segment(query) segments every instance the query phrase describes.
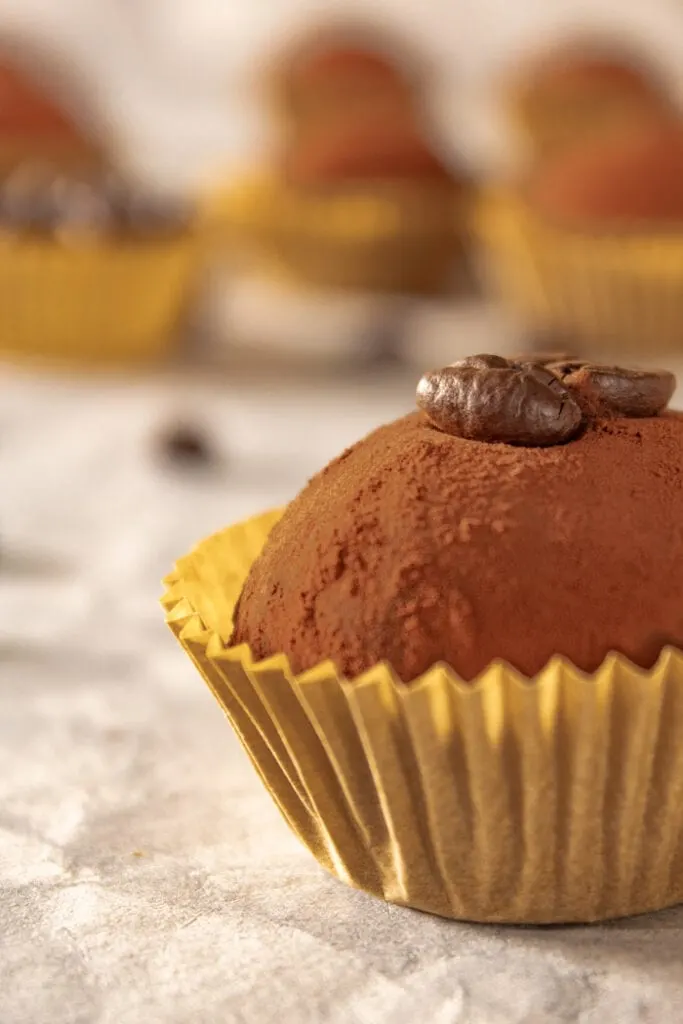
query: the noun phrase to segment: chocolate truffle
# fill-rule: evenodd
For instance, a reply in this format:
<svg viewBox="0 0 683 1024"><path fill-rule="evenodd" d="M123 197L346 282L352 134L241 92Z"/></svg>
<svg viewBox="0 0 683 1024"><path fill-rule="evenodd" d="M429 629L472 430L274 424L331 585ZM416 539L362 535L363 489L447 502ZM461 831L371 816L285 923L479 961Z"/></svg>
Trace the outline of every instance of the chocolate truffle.
<svg viewBox="0 0 683 1024"><path fill-rule="evenodd" d="M438 662L448 663L464 680L471 680L496 659L504 659L529 677L540 671L553 655L563 655L586 673L596 670L610 651L620 652L642 668L652 667L664 645L683 645L683 416L665 410L675 384L671 374L644 374L572 361L547 366L513 363L494 357L477 357L443 370L445 392L422 383L417 397L424 410L380 428L342 454L313 479L287 509L250 572L236 610L233 643L249 643L257 660L284 651L298 673L330 657L349 678L386 659L400 678L409 682ZM529 414L529 399L554 408L561 426L554 443L543 437L550 419ZM492 386L500 379L504 401Z"/></svg>
<svg viewBox="0 0 683 1024"><path fill-rule="evenodd" d="M576 139L620 131L632 125L650 121L672 111L672 103L664 86L653 73L630 55L587 41L579 41L549 52L522 74L515 95L515 104L520 121L525 124L540 154L547 154L573 143Z"/></svg>
<svg viewBox="0 0 683 1024"><path fill-rule="evenodd" d="M455 177L416 129L407 119L403 125L371 124L342 125L317 134L296 147L289 156L286 166L288 180L301 187L333 185L349 182L394 181L409 180L435 185L455 185Z"/></svg>
<svg viewBox="0 0 683 1024"><path fill-rule="evenodd" d="M524 93L529 103L548 104L560 104L591 100L608 95L617 96L662 97L662 89L653 77L631 61L603 51L570 47L557 51L538 62L526 79Z"/></svg>
<svg viewBox="0 0 683 1024"><path fill-rule="evenodd" d="M414 179L450 183L452 175L438 156L425 133L420 94L410 68L379 46L345 44L343 35L338 41L306 50L295 59L284 78L283 89L289 97L290 137L284 157L285 173L291 184L306 187L361 181Z"/></svg>
<svg viewBox="0 0 683 1024"><path fill-rule="evenodd" d="M56 87L65 76L57 74L48 78L46 72L52 62L36 54L19 59L16 55L0 52L0 173L5 174L27 162L48 161L56 163L63 169L79 170L101 168L104 161L99 147L60 104L53 97L64 91Z"/></svg>
<svg viewBox="0 0 683 1024"><path fill-rule="evenodd" d="M327 290L409 295L466 294L472 290L473 276L469 260L467 223L472 185L464 171L450 167L440 152L427 111L423 75L416 70L413 58L385 38L352 26L338 26L324 33L316 32L276 61L271 79L271 106L278 115L270 168L228 196L227 213L258 272L269 278L279 268L298 284Z"/></svg>
<svg viewBox="0 0 683 1024"><path fill-rule="evenodd" d="M327 45L314 45L296 57L284 76L282 85L291 115L298 119L321 118L343 114L352 107L357 110L380 109L390 116L395 111L411 101L411 84L391 57L373 46L347 45L342 41L332 41Z"/></svg>
<svg viewBox="0 0 683 1024"><path fill-rule="evenodd" d="M655 225L678 224L683 223L683 125L677 122L651 125L618 137L587 142L559 156L538 171L530 185L530 200L538 211L550 219L584 225L639 227L646 223Z"/></svg>

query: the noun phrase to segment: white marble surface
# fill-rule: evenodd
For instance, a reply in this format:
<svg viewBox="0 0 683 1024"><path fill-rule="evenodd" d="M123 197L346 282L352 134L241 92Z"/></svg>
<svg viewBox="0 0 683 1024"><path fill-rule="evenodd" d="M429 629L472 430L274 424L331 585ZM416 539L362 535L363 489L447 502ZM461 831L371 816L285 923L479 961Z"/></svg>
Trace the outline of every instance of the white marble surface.
<svg viewBox="0 0 683 1024"><path fill-rule="evenodd" d="M283 825L212 699L162 623L159 578L197 538L234 519L287 499L322 462L373 425L411 406L411 380L397 380L381 389L372 377L297 385L292 381L212 380L73 381L6 372L0 378L0 1020L4 1024L452 1024L672 1024L683 1019L683 910L594 928L513 929L461 925L385 905L328 878ZM170 418L182 415L210 425L224 462L205 475L174 472L154 458L156 432Z"/></svg>

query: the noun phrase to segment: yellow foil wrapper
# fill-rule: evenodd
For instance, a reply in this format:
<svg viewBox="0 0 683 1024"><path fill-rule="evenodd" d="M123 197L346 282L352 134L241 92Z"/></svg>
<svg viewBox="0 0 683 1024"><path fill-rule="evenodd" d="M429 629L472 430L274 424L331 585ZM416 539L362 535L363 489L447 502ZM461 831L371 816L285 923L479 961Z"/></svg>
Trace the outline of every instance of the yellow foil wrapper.
<svg viewBox="0 0 683 1024"><path fill-rule="evenodd" d="M317 191L293 189L275 176L266 174L245 178L226 191L214 195L207 204L207 219L223 230L236 249L253 264L263 267L264 273L291 280L296 285L354 290L435 293L469 285L465 246L468 203L458 190L404 182L341 186Z"/></svg>
<svg viewBox="0 0 683 1024"><path fill-rule="evenodd" d="M505 303L532 329L562 333L602 352L646 357L683 351L683 231L644 234L641 230L610 234L588 233L552 225L536 214L517 193L504 191L485 197L475 218L477 232L483 245L488 270L494 287Z"/></svg>
<svg viewBox="0 0 683 1024"><path fill-rule="evenodd" d="M197 242L190 232L166 239L115 241L75 239L69 244L46 238L0 236L0 353L16 358L91 364L126 364L154 360L170 349L187 296L197 256Z"/></svg>
<svg viewBox="0 0 683 1024"><path fill-rule="evenodd" d="M382 663L355 680L344 680L331 661L295 676L284 654L256 663L247 647L229 648L234 606L249 568L281 513L276 511L249 520L203 541L167 579L163 603L169 625L215 695L288 824L326 869L347 883L389 901L445 916L475 921L520 923L587 922L656 910L683 900L683 653L668 648L652 671L640 671L619 656L610 656L598 672L589 677L558 657L531 681L504 664L494 664L473 684L464 684L447 665L437 665L412 685L402 685Z"/></svg>

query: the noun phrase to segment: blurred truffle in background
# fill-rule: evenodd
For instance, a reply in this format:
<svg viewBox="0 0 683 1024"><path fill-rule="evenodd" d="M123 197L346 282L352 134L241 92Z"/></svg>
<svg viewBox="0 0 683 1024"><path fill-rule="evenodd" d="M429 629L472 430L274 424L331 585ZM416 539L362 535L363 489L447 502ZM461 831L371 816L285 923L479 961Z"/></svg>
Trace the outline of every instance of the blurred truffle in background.
<svg viewBox="0 0 683 1024"><path fill-rule="evenodd" d="M673 113L674 103L667 84L657 68L628 48L607 40L585 38L562 43L521 64L515 80L509 85L509 105L514 123L524 136L531 160L540 159L592 134L603 137Z"/></svg>
<svg viewBox="0 0 683 1024"><path fill-rule="evenodd" d="M629 131L601 137L591 136L543 162L520 187L503 189L490 199L479 218L502 296L527 324L581 340L583 346L613 357L628 351L644 359L683 351L683 122L673 119L633 125Z"/></svg>
<svg viewBox="0 0 683 1024"><path fill-rule="evenodd" d="M6 355L81 363L124 362L155 357L169 349L190 278L192 246L187 208L148 194L117 172L117 151L106 124L98 116L76 71L44 52L0 40L0 286L4 298L0 311L0 350Z"/></svg>
<svg viewBox="0 0 683 1024"><path fill-rule="evenodd" d="M74 95L79 89L73 70L67 72L63 66L48 60L46 69L45 55L36 52L24 53L13 43L0 41L0 173L4 176L28 162L45 162L63 170L68 169L82 173L104 167L104 157L100 147L85 128L78 124L76 116L68 112L69 105L79 107L81 119L85 122L87 116L82 104ZM49 80L49 91L55 99L47 98ZM39 84L41 76L45 82L44 88Z"/></svg>
<svg viewBox="0 0 683 1024"><path fill-rule="evenodd" d="M529 198L538 213L556 223L592 231L596 229L651 233L661 229L679 229L683 236L683 121L672 121L635 126L623 134L589 139L558 155L538 168L530 180L528 190Z"/></svg>
<svg viewBox="0 0 683 1024"><path fill-rule="evenodd" d="M284 143L284 171L292 185L305 187L356 181L366 181L404 178L451 183L452 175L437 154L433 141L427 138L424 114L420 108L421 86L407 60L401 61L396 53L370 48L379 44L359 39L355 46L322 37L298 53L280 76L282 104L287 116Z"/></svg>
<svg viewBox="0 0 683 1024"><path fill-rule="evenodd" d="M268 166L234 190L228 205L235 234L253 258L300 286L384 293L432 294L452 290L463 260L464 210L469 188L459 169L446 165L429 124L422 80L415 62L380 34L359 29L335 26L300 39L275 61L268 81L275 132Z"/></svg>

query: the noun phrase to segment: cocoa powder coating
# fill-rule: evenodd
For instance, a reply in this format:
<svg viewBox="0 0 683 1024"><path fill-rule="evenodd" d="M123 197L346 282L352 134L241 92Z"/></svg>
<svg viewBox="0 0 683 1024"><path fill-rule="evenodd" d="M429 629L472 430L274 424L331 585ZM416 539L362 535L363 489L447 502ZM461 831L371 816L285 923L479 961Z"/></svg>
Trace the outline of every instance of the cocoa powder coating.
<svg viewBox="0 0 683 1024"><path fill-rule="evenodd" d="M669 412L657 418L597 420L568 445L546 448L483 443L445 434L418 412L377 430L341 455L315 477L287 510L250 573L237 608L233 641L249 643L256 659L285 651L297 673L331 657L348 678L385 659L404 681L410 681L437 662L447 662L468 681L495 659L505 659L527 676L537 673L554 654L562 654L588 673L597 669L609 651L619 651L644 668L651 667L666 643L683 647L683 417Z"/></svg>

